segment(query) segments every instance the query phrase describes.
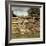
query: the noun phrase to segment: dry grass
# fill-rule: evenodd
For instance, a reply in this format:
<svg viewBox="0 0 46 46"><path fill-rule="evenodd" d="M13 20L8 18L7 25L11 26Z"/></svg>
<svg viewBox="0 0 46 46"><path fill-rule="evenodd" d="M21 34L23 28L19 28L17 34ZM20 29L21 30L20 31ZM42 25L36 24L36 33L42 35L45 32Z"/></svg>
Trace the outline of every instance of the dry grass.
<svg viewBox="0 0 46 46"><path fill-rule="evenodd" d="M31 17L28 16L26 17L12 17L12 29L11 38L35 38L40 37L40 21L39 17L37 18L38 17L33 17L29 16Z"/></svg>

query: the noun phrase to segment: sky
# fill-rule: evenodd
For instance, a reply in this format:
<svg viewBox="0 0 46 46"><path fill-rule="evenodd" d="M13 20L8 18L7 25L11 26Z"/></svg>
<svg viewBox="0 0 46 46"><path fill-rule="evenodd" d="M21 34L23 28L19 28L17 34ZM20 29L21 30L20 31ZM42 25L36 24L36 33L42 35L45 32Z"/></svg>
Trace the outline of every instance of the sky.
<svg viewBox="0 0 46 46"><path fill-rule="evenodd" d="M28 16L28 12L27 11L31 8L27 7L12 7L13 14L19 16Z"/></svg>

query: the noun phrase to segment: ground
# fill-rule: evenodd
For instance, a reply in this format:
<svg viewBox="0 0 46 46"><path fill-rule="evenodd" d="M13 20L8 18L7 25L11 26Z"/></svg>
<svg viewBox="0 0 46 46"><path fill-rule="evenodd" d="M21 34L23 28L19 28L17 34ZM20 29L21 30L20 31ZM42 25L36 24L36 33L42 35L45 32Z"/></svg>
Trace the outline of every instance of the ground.
<svg viewBox="0 0 46 46"><path fill-rule="evenodd" d="M12 39L17 38L39 38L40 36L40 18L39 17L35 17L28 16L24 17L12 17L12 27L11 38L14 38Z"/></svg>

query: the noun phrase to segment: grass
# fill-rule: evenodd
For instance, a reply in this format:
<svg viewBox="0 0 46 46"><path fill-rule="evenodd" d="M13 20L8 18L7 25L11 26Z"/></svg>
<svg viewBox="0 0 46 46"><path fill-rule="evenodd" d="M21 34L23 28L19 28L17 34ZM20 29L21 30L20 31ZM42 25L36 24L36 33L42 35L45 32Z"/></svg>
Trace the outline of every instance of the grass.
<svg viewBox="0 0 46 46"><path fill-rule="evenodd" d="M17 38L39 38L40 37L40 31L39 31L39 27L41 27L39 26L39 23L41 21L34 19L34 22L33 22L33 19L31 17L29 18L29 17L25 18L24 17L21 19L21 17L18 17L17 19L15 18L12 19L13 21L12 21L12 33L11 33L11 37L12 39L17 39ZM21 32L20 32L20 28L22 28L22 29L29 29L30 30L30 32L25 32L24 34L21 34ZM20 24L21 26L18 26L18 23L16 23L16 21L22 21L22 23ZM28 23L25 22L25 23L24 22L26 20L28 21ZM23 26L23 23L25 26ZM17 34L16 32L18 32ZM20 27L20 28L17 27ZM25 27L25 28L22 27ZM19 19L20 18L20 20ZM17 20L15 21L15 20ZM13 27L15 27L13 28ZM32 29L34 29L32 30ZM27 18L28 18L28 19ZM14 20L13 19L14 19ZM13 22L14 22L14 23ZM34 32L33 31L34 31Z"/></svg>
<svg viewBox="0 0 46 46"><path fill-rule="evenodd" d="M36 32L34 33L32 32L31 34L25 33L26 34L21 34L17 33L19 34L13 33L12 32L12 37L10 37L14 39L19 38L39 38L40 36L40 32Z"/></svg>

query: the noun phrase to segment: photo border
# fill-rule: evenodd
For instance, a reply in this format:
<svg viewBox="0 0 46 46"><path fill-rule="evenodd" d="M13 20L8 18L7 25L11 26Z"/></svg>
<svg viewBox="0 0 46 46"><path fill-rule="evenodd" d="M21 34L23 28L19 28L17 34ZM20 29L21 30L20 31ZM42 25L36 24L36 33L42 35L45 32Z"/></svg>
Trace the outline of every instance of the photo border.
<svg viewBox="0 0 46 46"><path fill-rule="evenodd" d="M5 41L5 46L12 45L19 45L32 44L39 44L43 43L41 44L45 43L45 3L43 2L33 2L21 1L5 1L5 5L6 17L6 28ZM43 6L43 41L35 42L29 42L17 43L10 43L9 45L8 40L8 3L11 3L9 2L21 3L34 4L42 4Z"/></svg>

